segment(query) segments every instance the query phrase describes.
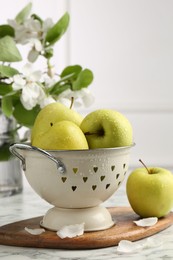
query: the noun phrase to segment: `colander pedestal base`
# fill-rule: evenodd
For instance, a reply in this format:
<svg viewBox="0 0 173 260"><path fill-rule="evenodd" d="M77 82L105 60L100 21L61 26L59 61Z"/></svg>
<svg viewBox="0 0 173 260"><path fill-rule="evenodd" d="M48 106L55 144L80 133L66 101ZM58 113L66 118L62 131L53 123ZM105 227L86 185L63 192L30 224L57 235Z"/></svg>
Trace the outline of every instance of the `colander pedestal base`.
<svg viewBox="0 0 173 260"><path fill-rule="evenodd" d="M96 206L96 207L73 209L60 208L56 207L52 208L46 213L41 222L40 225L45 228L53 231L57 231L64 226L85 223L84 228L85 226L84 231L95 231L104 230L109 228L113 226L115 223L112 219L111 215L108 210L104 207L100 206Z"/></svg>

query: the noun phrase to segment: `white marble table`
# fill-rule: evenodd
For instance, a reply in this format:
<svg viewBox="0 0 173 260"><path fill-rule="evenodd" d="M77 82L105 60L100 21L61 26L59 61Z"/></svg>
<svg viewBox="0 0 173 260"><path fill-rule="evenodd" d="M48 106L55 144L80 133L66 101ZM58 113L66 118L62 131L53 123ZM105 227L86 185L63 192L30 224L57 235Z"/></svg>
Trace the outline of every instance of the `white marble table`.
<svg viewBox="0 0 173 260"><path fill-rule="evenodd" d="M148 259L173 259L173 226L172 226L159 233L152 236L154 242L161 241L161 243L159 246L151 247L144 248L136 252L128 253L119 253L116 246L102 249L90 250L70 250L48 249L29 248L8 246L0 245L0 259L5 260L17 259L18 260L36 259L67 260L71 259L76 260L82 259L83 260L96 260L127 259L139 260ZM36 194L34 192L27 183L24 178L24 189L22 193L18 195L15 195L10 197L0 198L0 226L17 221L42 215L50 208L50 205L44 201ZM126 196L125 191L125 182L119 189L105 204L107 206L129 206ZM142 241L137 241L136 244ZM144 242L147 239L143 239Z"/></svg>

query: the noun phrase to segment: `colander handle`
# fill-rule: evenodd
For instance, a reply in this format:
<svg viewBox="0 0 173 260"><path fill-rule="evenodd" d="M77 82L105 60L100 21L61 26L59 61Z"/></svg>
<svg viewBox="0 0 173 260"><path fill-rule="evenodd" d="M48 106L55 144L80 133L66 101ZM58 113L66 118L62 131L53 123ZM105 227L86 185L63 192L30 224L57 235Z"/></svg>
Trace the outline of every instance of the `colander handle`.
<svg viewBox="0 0 173 260"><path fill-rule="evenodd" d="M58 171L62 174L63 174L67 171L66 170L64 163L59 159L55 157L46 151L37 147L26 144L19 144L15 143L11 145L10 145L9 149L11 153L17 157L21 160L23 169L24 171L26 170L26 166L25 159L17 150L17 149L28 150L33 150L38 152L42 154L51 160L56 163Z"/></svg>

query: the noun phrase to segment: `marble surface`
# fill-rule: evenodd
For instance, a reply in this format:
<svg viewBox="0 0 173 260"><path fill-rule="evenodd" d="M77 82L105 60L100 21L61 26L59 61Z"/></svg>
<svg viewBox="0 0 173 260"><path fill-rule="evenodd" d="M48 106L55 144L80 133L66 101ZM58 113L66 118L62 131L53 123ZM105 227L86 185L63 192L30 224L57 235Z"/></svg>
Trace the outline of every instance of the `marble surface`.
<svg viewBox="0 0 173 260"><path fill-rule="evenodd" d="M80 260L78 259L86 260L88 259L93 260L102 259L100 260L122 259L120 260L129 259L141 259L139 260L148 259L173 259L173 226L172 226L152 236L152 238L154 245L150 246L150 245L140 250L134 252L128 253L121 253L117 251L117 246L107 248L90 250L71 250L49 249L28 248L22 247L16 247L0 245L0 259L5 260L15 259L20 260L36 259L67 260L71 259L74 260ZM0 226L17 221L42 215L48 210L51 206L40 198L30 187L24 177L24 188L22 194L15 195L10 197L0 198ZM119 189L111 198L104 203L104 205L109 206L129 206L129 204L125 192L125 180L123 184ZM146 239L142 239L141 241L133 242L137 244L146 241ZM160 241L160 243L156 242Z"/></svg>

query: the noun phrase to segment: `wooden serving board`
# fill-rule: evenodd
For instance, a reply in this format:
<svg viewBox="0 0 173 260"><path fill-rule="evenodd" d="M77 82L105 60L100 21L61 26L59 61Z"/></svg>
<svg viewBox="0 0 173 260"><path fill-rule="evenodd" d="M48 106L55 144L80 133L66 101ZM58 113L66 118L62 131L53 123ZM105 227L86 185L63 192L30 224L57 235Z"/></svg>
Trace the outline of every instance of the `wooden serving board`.
<svg viewBox="0 0 173 260"><path fill-rule="evenodd" d="M164 229L173 224L173 213L171 213L167 216L163 218L159 219L156 225L149 227L140 227L136 225L133 221L140 218L133 212L131 208L127 207L116 207L114 208L108 208L111 214L114 221L116 221L116 225L104 231L88 232L81 236L73 238L68 238L62 239L57 236L56 232L45 230L47 231L39 235L32 235L25 231L24 227L33 228L40 228L40 222L42 219L42 217L38 217L16 222L6 225L0 227L0 244L4 245L28 247L40 248L73 249L88 249L101 248L118 245L119 241L124 239L134 241L150 236Z"/></svg>

